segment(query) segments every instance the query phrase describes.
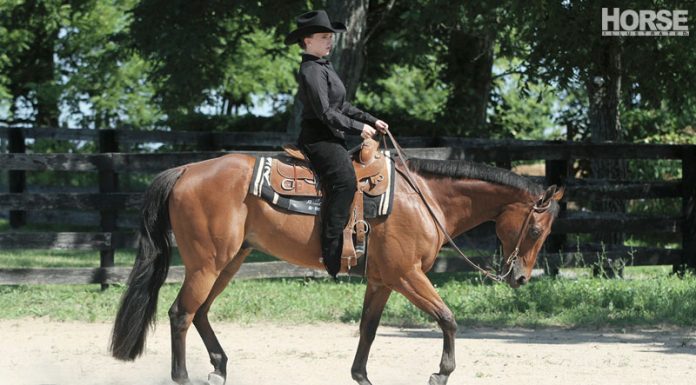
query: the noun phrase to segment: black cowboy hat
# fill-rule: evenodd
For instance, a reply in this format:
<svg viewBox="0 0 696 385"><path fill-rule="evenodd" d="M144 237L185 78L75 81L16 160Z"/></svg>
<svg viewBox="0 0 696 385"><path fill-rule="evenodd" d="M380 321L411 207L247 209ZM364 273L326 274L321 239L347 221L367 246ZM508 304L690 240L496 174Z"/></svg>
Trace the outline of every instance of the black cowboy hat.
<svg viewBox="0 0 696 385"><path fill-rule="evenodd" d="M290 45L299 41L300 38L316 33L323 32L332 32L336 33L346 31L346 27L343 23L337 22L331 22L327 13L323 10L318 10L305 13L297 17L297 28L288 34L285 39L285 44Z"/></svg>

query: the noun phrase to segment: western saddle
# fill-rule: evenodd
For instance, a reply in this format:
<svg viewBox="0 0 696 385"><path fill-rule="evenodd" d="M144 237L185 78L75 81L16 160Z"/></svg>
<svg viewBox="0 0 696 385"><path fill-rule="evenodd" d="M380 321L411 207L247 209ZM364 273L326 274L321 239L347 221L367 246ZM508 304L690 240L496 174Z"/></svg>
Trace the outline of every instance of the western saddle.
<svg viewBox="0 0 696 385"><path fill-rule="evenodd" d="M369 226L364 217L363 194L378 196L388 191L388 163L385 156L379 150L379 142L367 138L353 155L352 160L355 171L358 188L353 199L350 218L343 232L343 246L341 258L342 271L346 271L358 264L358 259L365 255L369 230ZM287 144L282 146L287 156L273 159L271 167L270 183L274 191L281 195L318 197L322 195L320 184L311 168L309 161L301 150L292 144Z"/></svg>

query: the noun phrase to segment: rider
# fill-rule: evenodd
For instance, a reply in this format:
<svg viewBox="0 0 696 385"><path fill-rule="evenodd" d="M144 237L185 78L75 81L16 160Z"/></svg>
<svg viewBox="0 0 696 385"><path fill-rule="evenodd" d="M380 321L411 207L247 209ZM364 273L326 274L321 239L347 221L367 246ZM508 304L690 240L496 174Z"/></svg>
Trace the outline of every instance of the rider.
<svg viewBox="0 0 696 385"><path fill-rule="evenodd" d="M376 129L383 132L388 128L388 124L353 106L345 100L346 93L344 85L328 60L323 58L329 54L333 45L334 33L346 31L344 23L331 22L324 9L305 13L297 17L297 28L288 34L285 40L285 45L298 44L303 50L298 79L298 98L303 107L301 118L301 130L298 140L298 145L308 157L321 181L324 200L322 215L321 243L323 262L328 273L335 278L340 270L340 261L343 240L342 233L348 221L350 208L357 186L355 174L346 146L345 134L360 134L363 139L370 138L376 134Z"/></svg>

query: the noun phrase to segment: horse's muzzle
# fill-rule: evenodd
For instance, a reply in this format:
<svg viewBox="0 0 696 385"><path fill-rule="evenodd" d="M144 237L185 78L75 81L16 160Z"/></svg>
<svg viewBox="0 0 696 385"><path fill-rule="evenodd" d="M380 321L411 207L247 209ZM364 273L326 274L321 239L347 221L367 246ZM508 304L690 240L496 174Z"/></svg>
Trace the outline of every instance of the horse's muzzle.
<svg viewBox="0 0 696 385"><path fill-rule="evenodd" d="M510 274L508 275L506 280L510 287L517 288L525 284L529 281L529 277L524 273L524 268L521 266L519 266L519 261L516 261L511 268Z"/></svg>
<svg viewBox="0 0 696 385"><path fill-rule="evenodd" d="M524 275L522 275L516 278L517 285L523 285L527 283L527 277Z"/></svg>

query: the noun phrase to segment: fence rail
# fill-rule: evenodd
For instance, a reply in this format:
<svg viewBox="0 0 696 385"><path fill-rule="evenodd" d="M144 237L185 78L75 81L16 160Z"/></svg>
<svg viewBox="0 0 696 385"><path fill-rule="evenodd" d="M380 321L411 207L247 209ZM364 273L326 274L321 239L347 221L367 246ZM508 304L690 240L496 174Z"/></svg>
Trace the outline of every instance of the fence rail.
<svg viewBox="0 0 696 385"><path fill-rule="evenodd" d="M108 284L125 280L124 268L113 267L113 250L133 247L135 240L134 229L142 197L141 192L125 192L120 189L118 176L130 173L155 173L171 167L234 153L257 155L277 152L281 144L293 139L283 133L229 133L60 129L40 127L0 127L0 138L8 141L8 153L0 153L0 171L8 174L8 192L0 192L0 211L8 211L12 230L0 233L0 248L75 249L100 251L100 268L83 270L36 270L35 276L27 269L0 269L0 283L64 282L59 276L65 273L65 281ZM540 263L562 268L578 257L587 263L596 261L600 252L607 257L629 259L635 265L667 264L696 266L696 145L662 145L536 141L467 139L454 137L401 137L400 141L409 156L444 159L471 159L509 168L514 161L544 160L545 175L534 180L546 184L563 184L566 188L565 200L581 207L584 203L601 200L662 199L682 199L682 211L677 215L638 215L579 211L563 206ZM655 181L629 180L616 181L577 179L572 175L572 162L583 159L672 159L681 161L682 179ZM574 245L567 242L567 234L598 233L619 232L631 234L660 233L681 233L682 249L665 249L650 247L628 248L618 244L603 252L595 245ZM98 184L84 192L31 192L26 183L26 173L39 171L95 173ZM39 154L26 152L31 146L29 139L42 139L95 142L100 153L85 154L81 153ZM31 218L47 218L65 223L93 225L94 232L31 232L22 230L28 211ZM125 145L159 143L186 146L185 152L139 153L119 152ZM438 263L435 270L448 271L462 268L460 261L450 258ZM493 230L483 225L488 233Z"/></svg>
<svg viewBox="0 0 696 385"><path fill-rule="evenodd" d="M126 282L130 271L131 267L101 267L97 268L38 268L24 269L20 268L10 269L0 269L0 285L33 284L113 284ZM243 265L235 276L235 279L251 279L281 277L313 277L319 275L317 271L291 265L284 262L260 262L256 263L247 263ZM184 272L183 266L172 266L165 282L183 282Z"/></svg>

